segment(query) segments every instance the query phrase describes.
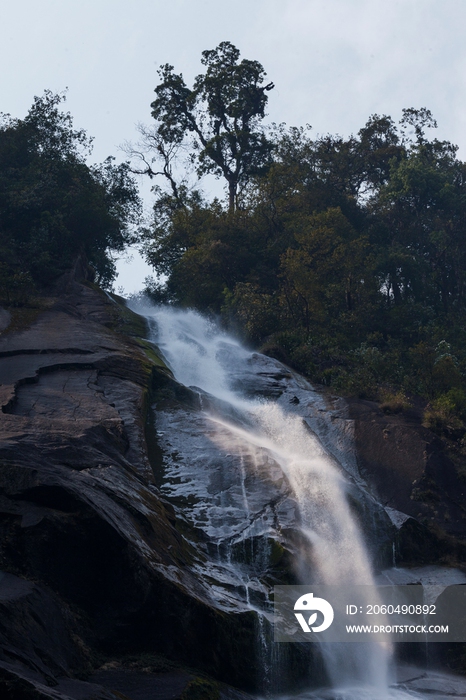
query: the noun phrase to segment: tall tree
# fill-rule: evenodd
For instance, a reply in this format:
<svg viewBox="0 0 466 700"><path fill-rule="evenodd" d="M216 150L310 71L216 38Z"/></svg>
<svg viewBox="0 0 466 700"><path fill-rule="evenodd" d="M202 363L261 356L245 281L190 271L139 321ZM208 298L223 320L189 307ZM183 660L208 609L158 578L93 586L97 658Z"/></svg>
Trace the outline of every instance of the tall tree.
<svg viewBox="0 0 466 700"><path fill-rule="evenodd" d="M263 84L266 73L259 62L244 59L239 62L240 52L231 42L222 42L216 49L203 51L201 62L206 68L205 73L196 76L192 90L187 87L181 74L175 74L173 65L165 64L159 70L161 82L155 90L157 98L151 105L152 115L157 122L157 135L166 146L165 153L169 152L169 148L189 140L191 161L195 163L199 177L210 172L225 179L228 185L229 209L233 211L236 205L238 188L253 175L259 173L269 161L272 145L261 127L268 98L266 93L274 87L273 83Z"/></svg>
<svg viewBox="0 0 466 700"><path fill-rule="evenodd" d="M82 130L74 130L70 113L61 112L60 105L65 97L46 91L42 97L36 97L25 119L15 119L7 115L1 115L0 128L0 253L5 267L2 273L10 277L30 275L35 283L42 284L50 281L70 267L79 254L84 253L95 269L100 282L105 285L110 284L115 275L115 268L111 255L112 251L122 251L134 238L131 225L137 222L140 203L135 184L130 176L128 164L114 165L110 157L101 166L88 167L85 157L90 149L91 141Z"/></svg>

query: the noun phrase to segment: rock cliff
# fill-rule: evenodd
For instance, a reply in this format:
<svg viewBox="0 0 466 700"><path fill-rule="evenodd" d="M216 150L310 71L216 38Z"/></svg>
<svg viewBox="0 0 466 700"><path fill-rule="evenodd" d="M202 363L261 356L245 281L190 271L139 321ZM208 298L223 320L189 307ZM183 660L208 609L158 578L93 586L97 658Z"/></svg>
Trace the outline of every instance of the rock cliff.
<svg viewBox="0 0 466 700"><path fill-rule="evenodd" d="M20 698L117 697L102 686L77 681L105 662L121 667L121 659L133 654L133 668L138 668L137 654L153 654L145 666L174 662L193 667L238 685L254 687L254 668L244 660L251 657L254 633L251 614L227 618L212 606L208 593L191 573L189 565L195 554L177 529L173 508L162 500L156 487L146 439L146 417L152 394L162 382L170 381L170 372L143 338L145 334L144 321L92 285L70 278L55 297L42 298L32 323L2 315L4 329L0 339L0 691L2 697ZM178 695L193 675L185 674ZM168 697L173 690L168 682Z"/></svg>
<svg viewBox="0 0 466 700"><path fill-rule="evenodd" d="M463 565L466 554L466 482L463 469L451 459L446 445L439 437L422 425L422 406L415 406L401 414L385 414L375 402L353 399L349 401L349 415L354 423L354 441L360 473L379 502L389 511L398 527L395 556L397 565L435 564Z"/></svg>
<svg viewBox="0 0 466 700"><path fill-rule="evenodd" d="M206 577L195 574L212 564L195 542L206 537L201 522L185 536L188 523L158 489L163 448L176 481L177 456L184 451L195 482L204 468L191 453L198 441L188 427L201 396L179 384L146 338L145 321L93 285L70 274L55 295L42 298L30 314L0 313L0 606L0 694L2 698L108 699L136 697L182 698L188 700L228 698L238 700L243 696L224 682L250 691L258 688L257 622L252 611L219 607ZM385 417L377 406L364 402L345 403L322 398L315 402L315 416L307 422L324 443L331 423L349 440L333 440L342 453L333 455L342 464L354 431L357 464L373 495L359 501L356 470L353 491L355 509L371 509L370 522L378 515L383 533L367 533L376 559L383 538L380 566L386 565L395 531L374 496L386 507L398 529L395 538L400 560L412 563L433 562L446 555L457 564L465 531L463 483L430 432L421 427L419 417ZM254 360L265 365L255 378L254 392L284 397L288 374L271 369L262 355ZM297 678L304 678L303 668L311 668L315 683L325 678L316 658L290 646L286 663ZM265 571L288 578L286 551L271 541ZM155 442L153 424L155 406L160 429L166 419L171 425L164 444ZM287 517L286 494L278 495L267 518ZM258 541L250 536L247 551L240 556L253 557ZM268 512L258 495L257 513ZM330 410L332 419L324 424L319 417Z"/></svg>

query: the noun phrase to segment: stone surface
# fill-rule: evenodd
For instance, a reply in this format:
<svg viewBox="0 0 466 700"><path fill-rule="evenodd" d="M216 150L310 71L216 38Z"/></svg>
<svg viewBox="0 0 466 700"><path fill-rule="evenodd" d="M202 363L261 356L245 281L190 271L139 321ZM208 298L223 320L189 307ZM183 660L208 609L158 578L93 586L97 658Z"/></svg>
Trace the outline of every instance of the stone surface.
<svg viewBox="0 0 466 700"><path fill-rule="evenodd" d="M17 685L34 697L86 697L93 690L77 684L76 675L95 664L95 654L116 656L137 650L154 652L208 671L221 679L251 687L256 683L256 668L244 665L244 658L253 655L254 623L249 612L244 620L238 615L226 620L212 602L210 590L192 573L198 554L179 531L173 508L164 502L156 486L146 439L146 417L151 395L170 374L162 362L139 338L131 337L133 323L143 335L144 323L101 291L70 279L56 298L47 300L46 308L29 327L16 332L5 330L0 339L0 568L5 572L3 582L5 600L0 598L0 628L3 633L0 662L4 687L14 699ZM35 641L32 645L20 642L24 615ZM63 640L62 651L50 648L49 634ZM11 614L20 601L27 601L27 613ZM16 660L12 665L7 645L13 646ZM53 624L60 626L60 636L55 634ZM101 691L95 697L114 697Z"/></svg>
<svg viewBox="0 0 466 700"><path fill-rule="evenodd" d="M425 669L409 666L402 666L397 669L397 682L396 687L401 691L406 691L409 693L413 693L414 697L424 698L431 700L451 700L455 698L465 699L466 695L466 679L461 677L449 674L432 671L426 671Z"/></svg>
<svg viewBox="0 0 466 700"><path fill-rule="evenodd" d="M102 292L70 278L29 327L14 331L7 314L0 315L0 465L0 697L10 700L41 698L101 700L181 697L197 700L194 672L178 669L160 673L125 668L126 655L158 654L183 667L194 668L247 690L258 689L259 665L273 664L251 606L267 597L274 581L288 582L290 567L296 507L283 474L272 462L261 466L245 453L243 476L237 459L229 460L222 446L222 430L210 431L207 418L200 411L213 397L177 383L155 350L142 340L144 323ZM398 528L422 564L427 529L419 520L433 517L454 536L463 535L462 485L440 452L434 437L417 422L383 415L367 402L350 405L311 391L304 380L269 358L253 354L250 375L241 376L243 394L275 398L304 421L345 473L350 501L361 522L370 522L365 538L384 567L391 552L392 536ZM307 650L288 650L289 686L296 678L323 682L326 674ZM428 478L441 489L440 509L413 498ZM212 699L241 700L246 695L220 684ZM244 581L236 574L243 568L252 583L246 595ZM109 659L117 666L91 673ZM247 493L246 519L237 518ZM222 546L232 554L235 572L229 565ZM220 459L226 462L230 469L218 469ZM200 505L203 498L210 502L207 511Z"/></svg>
<svg viewBox="0 0 466 700"><path fill-rule="evenodd" d="M354 422L355 445L360 472L374 495L387 509L388 514L399 529L397 548L398 561L412 564L431 563L461 563L466 553L466 481L459 476L440 439L433 433L422 425L422 411L419 407L397 415L385 415L375 402L354 399L349 401L349 416Z"/></svg>

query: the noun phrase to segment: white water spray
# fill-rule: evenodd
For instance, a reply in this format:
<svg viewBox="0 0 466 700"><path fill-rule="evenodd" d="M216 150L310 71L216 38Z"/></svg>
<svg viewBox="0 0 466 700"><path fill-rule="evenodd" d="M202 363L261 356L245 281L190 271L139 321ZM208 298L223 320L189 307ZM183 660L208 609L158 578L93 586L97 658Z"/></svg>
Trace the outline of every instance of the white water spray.
<svg viewBox="0 0 466 700"><path fill-rule="evenodd" d="M261 377L260 356L248 351L196 313L160 308L148 312L147 316L154 320L154 339L180 383L204 392L232 409L239 420L207 408L210 439L229 457L236 455L240 482L238 486L239 500L245 519L249 516L247 480L268 465L276 470L278 465L289 484L298 507L299 522L295 526L301 531L303 544L296 562L296 568L302 584L319 583L330 585L374 584L370 561L358 524L348 504L346 493L347 483L340 468L326 452L300 416L275 402L248 398L241 390L252 376ZM390 648L377 644L353 644L324 646L323 652L329 674L336 691L330 696L341 699L412 697L398 691L389 691ZM222 541L221 511L205 506L202 517L209 519L210 534ZM246 602L250 604L249 581L245 580Z"/></svg>

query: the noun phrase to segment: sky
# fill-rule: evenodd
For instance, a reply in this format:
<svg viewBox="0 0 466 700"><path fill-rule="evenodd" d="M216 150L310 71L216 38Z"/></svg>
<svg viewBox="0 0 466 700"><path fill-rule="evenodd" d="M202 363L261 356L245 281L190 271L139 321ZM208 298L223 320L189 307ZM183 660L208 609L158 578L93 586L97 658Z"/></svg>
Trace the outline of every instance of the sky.
<svg viewBox="0 0 466 700"><path fill-rule="evenodd" d="M111 154L124 161L126 155L118 148L126 141L137 141L136 124L151 122L150 107L158 81L157 68L164 63L172 64L189 85L202 68L200 60L202 50L215 48L222 40L235 43L244 58L259 60L276 86L269 94L268 121L297 126L311 123L314 134L336 133L346 136L359 130L371 114L388 114L398 121L403 107L429 107L438 123L437 138L450 140L459 146L459 157L466 160L466 0L266 0L46 0L4 0L0 4L1 41L0 46L0 110L18 118L25 115L35 95L41 95L46 88L58 93L68 88L66 107L73 115L75 126L84 129L95 138L93 160L98 163ZM119 261L116 285L129 293L141 288L150 269L134 250L132 262ZM147 183L142 187L147 207L150 203L150 189Z"/></svg>

